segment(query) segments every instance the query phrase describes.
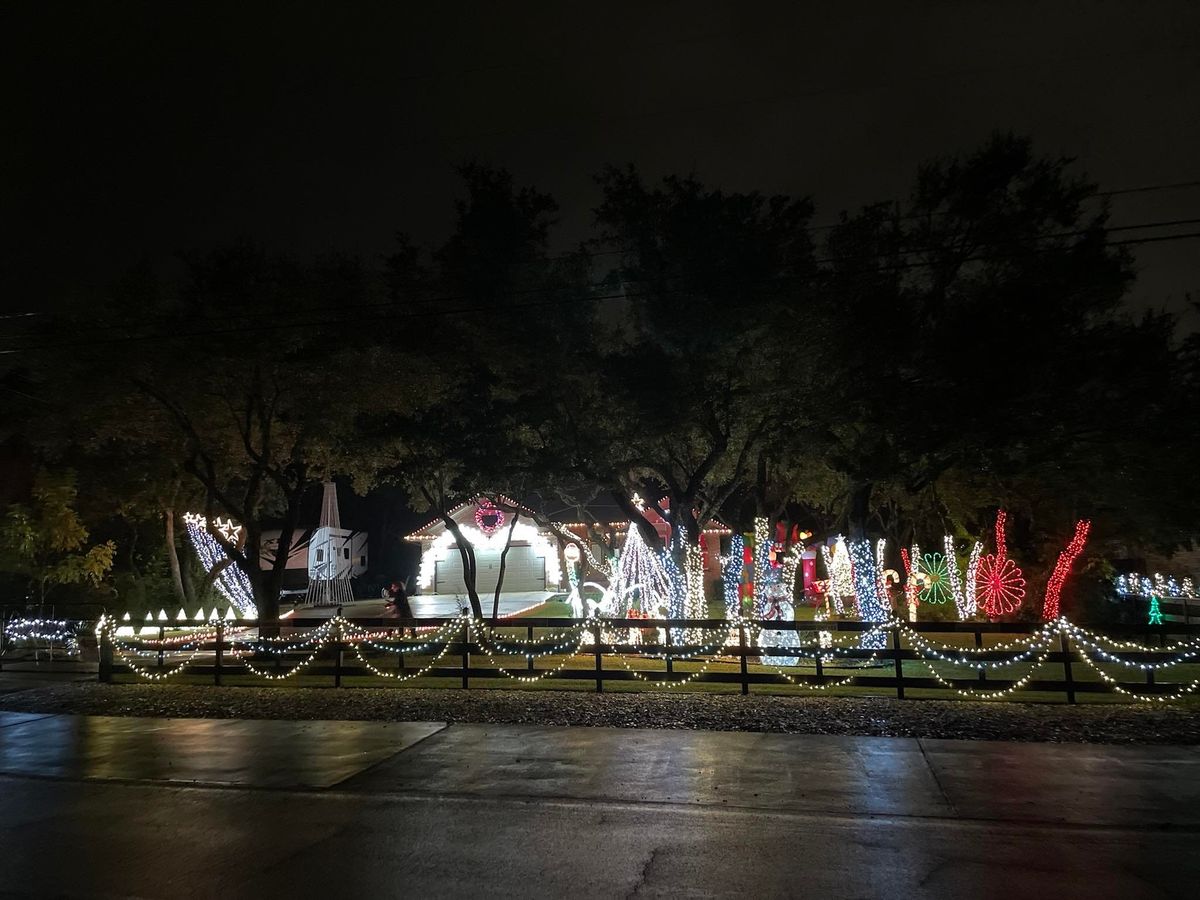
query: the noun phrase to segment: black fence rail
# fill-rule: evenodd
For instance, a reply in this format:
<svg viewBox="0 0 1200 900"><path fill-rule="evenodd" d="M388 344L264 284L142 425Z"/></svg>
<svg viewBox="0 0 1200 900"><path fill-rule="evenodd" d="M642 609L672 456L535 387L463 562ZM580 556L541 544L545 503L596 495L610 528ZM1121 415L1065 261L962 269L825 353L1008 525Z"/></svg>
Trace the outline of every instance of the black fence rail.
<svg viewBox="0 0 1200 900"><path fill-rule="evenodd" d="M213 684L253 671L272 679L303 660L302 683L342 686L346 679L379 675L364 662L364 630L394 645L387 654L368 646L367 653L378 659L390 655L388 677L456 679L465 690L475 682L495 679L589 681L601 693L608 682L693 683L737 686L746 695L752 685L793 685L821 690L836 686L889 692L902 699L913 689L994 695L1016 689L1057 694L1074 704L1078 694L1120 691L1151 697L1188 693L1200 684L1200 678L1163 682L1154 666L1187 666L1200 652L1200 625L1104 626L1103 639L1141 641L1141 648L1120 649L1120 658L1131 664L1138 679L1078 677L1086 660L1072 628L1034 623L888 623L841 622L696 619L691 620L534 618L474 624L462 618L364 619L295 618L262 627L284 644L325 629L322 645L271 653L262 638L247 635L258 622L211 623L209 638L188 643L188 660L169 644L172 625L163 623L156 639L135 638L116 643L142 644L138 675L158 680L175 673L212 678ZM1030 647L987 648L988 636L1039 638L1036 654L1040 672L1060 672L1060 677L1000 677L991 667L1029 664ZM588 633L591 642L553 656L561 663L551 673L537 665L538 631ZM138 671L123 661L109 628L100 637L100 681ZM931 646L959 654L953 668L975 670L970 677L935 672L937 663L946 661ZM763 646L763 635L789 631L800 646ZM404 642L417 643L436 634L437 653L407 649ZM651 657L663 663L660 669L630 667L630 657ZM935 669L924 676L906 673L904 663L912 660ZM723 663L726 671L680 670L680 664L711 664ZM495 657L524 658L519 668L497 664ZM849 646L866 633L877 647ZM509 644L498 651L495 644L525 640L528 653ZM820 648L820 633L826 633L837 646ZM1181 638L1197 651L1167 646ZM948 647L941 643L953 635L963 643ZM620 640L635 632L648 641ZM414 664L421 657L437 657L421 667Z"/></svg>

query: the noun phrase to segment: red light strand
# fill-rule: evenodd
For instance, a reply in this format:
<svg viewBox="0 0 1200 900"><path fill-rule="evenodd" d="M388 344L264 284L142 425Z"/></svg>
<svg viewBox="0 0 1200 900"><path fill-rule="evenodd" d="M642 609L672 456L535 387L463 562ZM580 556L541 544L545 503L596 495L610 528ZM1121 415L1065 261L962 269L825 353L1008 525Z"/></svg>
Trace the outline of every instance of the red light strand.
<svg viewBox="0 0 1200 900"><path fill-rule="evenodd" d="M1080 520L1076 524L1073 538L1066 548L1060 552L1053 571L1046 588L1043 612L1043 618L1048 621L1059 617L1061 592L1073 564L1084 549L1091 524L1089 520Z"/></svg>

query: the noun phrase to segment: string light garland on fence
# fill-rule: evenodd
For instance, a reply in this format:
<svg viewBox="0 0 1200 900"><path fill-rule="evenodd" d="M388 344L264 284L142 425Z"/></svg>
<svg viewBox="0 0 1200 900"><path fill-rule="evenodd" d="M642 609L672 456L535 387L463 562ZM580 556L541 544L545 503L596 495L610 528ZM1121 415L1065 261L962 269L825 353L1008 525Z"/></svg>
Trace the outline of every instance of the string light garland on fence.
<svg viewBox="0 0 1200 900"><path fill-rule="evenodd" d="M417 643L394 637L387 643L379 643L397 630L367 629L337 615L304 637L224 638L232 657L250 673L272 682L298 676L331 643L349 647L369 673L395 681L409 681L433 672L459 633L472 640L500 676L523 683L542 681L562 671L580 651L584 640L596 629L621 630L603 619L591 618L538 639L506 637L497 629L466 614L444 623ZM1200 635L1162 647L1149 647L1097 633L1060 618L1047 623L1026 638L974 648L948 645L931 639L893 616L858 634L858 648L874 649L866 660L854 659L835 664L860 668L877 665L886 632L893 631L917 652L917 659L938 683L967 699L990 700L1009 696L1026 687L1048 658L1059 634L1073 643L1079 657L1113 690L1138 702L1161 704L1186 697L1200 688L1200 677L1169 693L1150 694L1128 689L1100 666L1104 663L1149 673L1192 662L1200 656ZM763 631L772 630L753 620L738 618L724 624L694 629L710 633L710 640L660 653L616 645L609 650L620 666L643 682L670 689L690 684L710 669L724 645L737 645L737 629L743 629L749 646L765 644ZM96 625L97 636L112 643L113 655L139 678L161 682L184 672L211 641L220 636L224 625L184 626L184 634L133 643L116 639L118 620L105 614ZM762 665L797 687L820 692L851 683L859 674L815 684L789 672L775 659L820 660L830 665L845 654L862 652L848 645L855 637L846 635L847 645L835 644L830 632L802 633L790 627L794 643L759 658ZM1029 669L1008 687L994 690L963 689L936 669L934 662L983 671L1028 664ZM365 655L368 647L389 654L422 652L440 644L432 660L414 672L383 670ZM698 662L698 668L675 680L660 680L631 665L628 656ZM305 658L284 671L267 671L245 658L256 653L280 655L308 651ZM495 659L505 655L536 659L560 656L553 667L528 674L509 670ZM849 548L856 569L871 574L869 543L853 542ZM145 666L138 661L165 653L187 654L164 669ZM1125 659L1122 653L1154 654L1154 660ZM1003 659L984 659L993 654L1006 654Z"/></svg>
<svg viewBox="0 0 1200 900"><path fill-rule="evenodd" d="M41 618L13 617L4 624L5 639L15 645L37 649L39 644L62 644L61 649L69 655L77 655L79 648L75 624L65 620Z"/></svg>
<svg viewBox="0 0 1200 900"><path fill-rule="evenodd" d="M1075 561L1083 551L1091 525L1090 520L1079 520L1076 524L1073 537L1067 547L1059 554L1054 568L1046 587L1043 609L1043 619L1047 621L1058 619L1060 615L1060 601L1062 589Z"/></svg>

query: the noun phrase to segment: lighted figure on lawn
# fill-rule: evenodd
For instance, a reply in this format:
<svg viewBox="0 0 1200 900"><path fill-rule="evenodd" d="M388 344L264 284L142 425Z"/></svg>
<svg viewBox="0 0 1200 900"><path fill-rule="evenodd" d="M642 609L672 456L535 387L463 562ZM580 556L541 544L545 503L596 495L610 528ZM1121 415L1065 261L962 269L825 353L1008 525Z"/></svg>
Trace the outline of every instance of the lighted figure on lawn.
<svg viewBox="0 0 1200 900"><path fill-rule="evenodd" d="M739 534L734 534L730 540L730 554L722 559L722 572L723 594L727 618L733 619L741 615L741 586L742 574L745 563L744 557L745 549L744 538Z"/></svg>
<svg viewBox="0 0 1200 900"><path fill-rule="evenodd" d="M205 516L190 512L183 515L183 519L189 539L206 573L210 575L220 567L213 583L217 590L246 617L253 618L258 615L253 599L253 590L249 578L239 565L230 558L221 544L210 531ZM218 517L214 519L212 531L219 533L226 543L236 546L240 542L241 525L236 525L229 519L223 520Z"/></svg>
<svg viewBox="0 0 1200 900"><path fill-rule="evenodd" d="M946 559L941 553L933 552L923 556L921 560L921 570L926 576L925 585L919 593L921 603L938 605L945 604L952 596L950 582L949 567Z"/></svg>
<svg viewBox="0 0 1200 900"><path fill-rule="evenodd" d="M1152 595L1150 599L1149 616L1148 624L1155 625L1160 625L1164 622L1162 613L1159 604L1159 600L1157 596Z"/></svg>
<svg viewBox="0 0 1200 900"><path fill-rule="evenodd" d="M648 547L637 525L631 521L622 547L613 568L613 593L617 596L619 614L625 617L631 610L657 616L660 608L666 606L673 592L663 561Z"/></svg>
<svg viewBox="0 0 1200 900"><path fill-rule="evenodd" d="M821 546L821 555L826 568L827 576L825 594L830 613L843 614L847 609L846 600L855 596L854 581L852 575L852 567L845 539L839 535L836 539L832 550L827 546Z"/></svg>
<svg viewBox="0 0 1200 900"><path fill-rule="evenodd" d="M764 547L765 563L763 568L764 584L755 586L756 603L755 608L758 616L767 621L786 623L795 622L795 583L804 548L802 542L798 542L786 551L781 541ZM764 629L759 634L758 640L760 647L787 648L799 648L801 644L799 634L793 629ZM764 663L778 666L795 664L798 660L792 657L771 655L762 657Z"/></svg>
<svg viewBox="0 0 1200 900"><path fill-rule="evenodd" d="M979 561L976 574L977 594L984 612L991 621L1016 611L1025 597L1025 581L1022 571L1007 554L1005 529L1006 515L1005 510L999 510L995 521L995 534L996 552L982 557Z"/></svg>

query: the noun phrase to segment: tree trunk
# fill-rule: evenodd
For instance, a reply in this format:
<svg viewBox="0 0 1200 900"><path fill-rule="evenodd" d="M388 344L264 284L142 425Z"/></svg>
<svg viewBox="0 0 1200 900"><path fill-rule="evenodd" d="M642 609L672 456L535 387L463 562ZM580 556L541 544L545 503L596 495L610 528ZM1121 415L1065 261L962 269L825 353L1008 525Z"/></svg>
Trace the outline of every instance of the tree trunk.
<svg viewBox="0 0 1200 900"><path fill-rule="evenodd" d="M506 542L501 554L497 582L493 600L492 621L494 626L498 620L498 609L506 565L506 558L510 548L513 534L519 517L519 509L513 509L512 516Z"/></svg>
<svg viewBox="0 0 1200 900"><path fill-rule="evenodd" d="M465 539L457 522L443 511L442 515L443 521L454 536L463 563L464 581L473 616L479 620L484 619L482 607L477 588L477 565L473 545Z"/></svg>
<svg viewBox="0 0 1200 900"><path fill-rule="evenodd" d="M164 511L165 525L165 538L168 560L174 586L180 602L185 605L189 604L190 599L184 585L181 566L175 541L174 512L173 507L169 507Z"/></svg>
<svg viewBox="0 0 1200 900"><path fill-rule="evenodd" d="M867 525L870 514L870 505L874 486L873 482L858 480L853 483L850 492L848 514L848 528L850 540L860 540L866 538Z"/></svg>

